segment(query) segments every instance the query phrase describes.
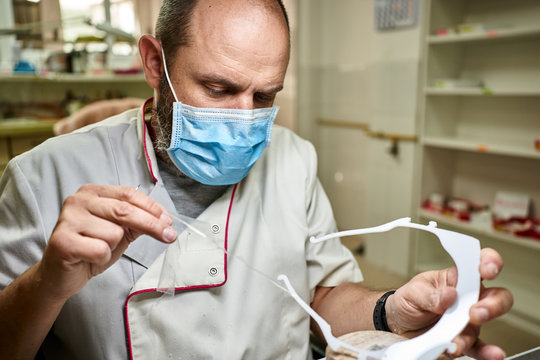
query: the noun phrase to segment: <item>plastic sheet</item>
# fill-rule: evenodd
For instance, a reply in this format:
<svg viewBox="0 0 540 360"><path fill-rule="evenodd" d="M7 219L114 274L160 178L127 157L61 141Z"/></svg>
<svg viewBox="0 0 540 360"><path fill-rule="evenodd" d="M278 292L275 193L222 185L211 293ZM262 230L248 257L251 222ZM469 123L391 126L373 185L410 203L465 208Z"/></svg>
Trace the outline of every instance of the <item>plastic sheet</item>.
<svg viewBox="0 0 540 360"><path fill-rule="evenodd" d="M189 241L201 243L206 243L210 242L212 246L220 246L214 234L210 231L211 227L208 223L182 215L177 214L171 215L172 221L172 226L177 233L177 241L171 244L165 253L162 267L158 282L157 291L167 295L174 295L175 288L187 286L182 279L176 276L175 266L175 262L180 261L180 254L183 253L184 242L178 239L184 237L189 238ZM224 252L226 250L221 247Z"/></svg>

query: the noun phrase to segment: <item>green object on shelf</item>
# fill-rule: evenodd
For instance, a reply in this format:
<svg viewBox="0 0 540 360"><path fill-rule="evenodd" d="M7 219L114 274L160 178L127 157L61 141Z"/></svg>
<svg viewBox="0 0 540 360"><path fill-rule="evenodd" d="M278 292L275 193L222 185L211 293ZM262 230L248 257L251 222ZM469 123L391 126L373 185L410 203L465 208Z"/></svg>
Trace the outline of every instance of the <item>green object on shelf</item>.
<svg viewBox="0 0 540 360"><path fill-rule="evenodd" d="M78 36L75 41L77 43L83 43L96 42L100 42L104 43L106 38L92 35L87 35L85 36Z"/></svg>
<svg viewBox="0 0 540 360"><path fill-rule="evenodd" d="M485 95L493 95L493 93L491 89L485 87L483 88L482 89L482 94Z"/></svg>
<svg viewBox="0 0 540 360"><path fill-rule="evenodd" d="M53 125L58 120L44 120L22 119L12 119L8 120L4 120L0 121L0 138L15 137L20 137L32 135L53 135Z"/></svg>

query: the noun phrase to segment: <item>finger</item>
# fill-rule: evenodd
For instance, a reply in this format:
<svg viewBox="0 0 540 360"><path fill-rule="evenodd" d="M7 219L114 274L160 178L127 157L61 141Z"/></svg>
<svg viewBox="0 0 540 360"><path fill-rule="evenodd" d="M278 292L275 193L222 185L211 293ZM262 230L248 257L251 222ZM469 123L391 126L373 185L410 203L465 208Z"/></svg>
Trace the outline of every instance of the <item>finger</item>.
<svg viewBox="0 0 540 360"><path fill-rule="evenodd" d="M508 312L511 308L513 304L513 297L510 291L504 288L493 287L491 288L484 288L481 290L480 299L476 304L471 307L470 312L470 323L476 325L481 325L492 319L500 316Z"/></svg>
<svg viewBox="0 0 540 360"><path fill-rule="evenodd" d="M397 290L394 295L387 304L387 313L393 318L394 326L402 332L410 332L423 331L437 320L455 301L457 294L455 288L447 286L439 271L431 271L418 275L405 285Z"/></svg>
<svg viewBox="0 0 540 360"><path fill-rule="evenodd" d="M121 186L104 186L92 184L88 184L81 187L80 192L88 192L96 195L102 198L107 198L114 199L130 203L130 204L148 212L161 220L168 225L172 225L172 219L166 210L157 202L136 189L131 187Z"/></svg>
<svg viewBox="0 0 540 360"><path fill-rule="evenodd" d="M479 327L474 325L468 324L462 331L453 341L456 345L456 351L451 355L460 355L464 353L470 349L478 340L480 329Z"/></svg>
<svg viewBox="0 0 540 360"><path fill-rule="evenodd" d="M475 359L480 360L503 360L506 356L503 350L495 345L491 345L485 344L482 340L478 339L474 345L466 353L467 355Z"/></svg>
<svg viewBox="0 0 540 360"><path fill-rule="evenodd" d="M495 279L502 269L504 264L503 260L499 253L492 249L488 248L484 248L481 252L480 263L480 267L479 269L482 279L490 280Z"/></svg>
<svg viewBox="0 0 540 360"><path fill-rule="evenodd" d="M425 284L427 293L417 292L418 300L425 310L438 314L442 314L454 303L457 298L457 292L455 286L457 279L457 272L455 267L451 267L440 271L433 271L424 273L428 280ZM425 294L429 294L429 296L425 296Z"/></svg>
<svg viewBox="0 0 540 360"><path fill-rule="evenodd" d="M85 217L84 221L79 224L76 230L79 234L87 237L100 239L108 243L111 248L113 248L125 237L125 230L123 226L94 215L90 215Z"/></svg>
<svg viewBox="0 0 540 360"><path fill-rule="evenodd" d="M176 233L170 225L165 225L161 219L146 211L128 202L109 198L98 198L92 197L89 201L88 211L93 215L111 221L124 227L130 230L125 232L125 235L129 236L129 241L132 241L141 234L146 234L167 243L174 241L176 237Z"/></svg>
<svg viewBox="0 0 540 360"><path fill-rule="evenodd" d="M129 229L126 233L131 237L127 240L133 241L140 234L145 233L159 240L166 242L171 242L175 240L176 234L174 230L170 225L172 221L161 205L148 197L132 188L115 186L102 186L89 184L84 186L75 194L67 198L64 203L64 210L69 209L69 211L63 211L61 217L62 221L73 226L75 231L79 231L80 221L73 222L73 213L86 218L88 214L103 218ZM69 216L65 215L69 212Z"/></svg>
<svg viewBox="0 0 540 360"><path fill-rule="evenodd" d="M69 231L58 229L54 233L48 246L54 249L53 253L60 254L63 261L68 264L74 264L82 261L98 265L106 264L111 258L111 249L108 243L102 240L88 237Z"/></svg>

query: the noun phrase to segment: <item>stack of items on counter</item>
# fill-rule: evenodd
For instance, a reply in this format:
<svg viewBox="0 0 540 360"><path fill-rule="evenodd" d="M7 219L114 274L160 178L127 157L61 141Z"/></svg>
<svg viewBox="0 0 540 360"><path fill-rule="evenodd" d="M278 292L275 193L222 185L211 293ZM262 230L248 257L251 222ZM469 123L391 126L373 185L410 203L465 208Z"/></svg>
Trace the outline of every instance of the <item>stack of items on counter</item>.
<svg viewBox="0 0 540 360"><path fill-rule="evenodd" d="M497 192L493 205L479 205L467 199L454 197L445 197L444 195L436 193L431 194L422 204L423 209L442 215L454 218L461 221L467 222L484 229L493 229L512 234L517 236L540 240L540 219L535 218L530 215L531 202L528 195L504 192Z"/></svg>

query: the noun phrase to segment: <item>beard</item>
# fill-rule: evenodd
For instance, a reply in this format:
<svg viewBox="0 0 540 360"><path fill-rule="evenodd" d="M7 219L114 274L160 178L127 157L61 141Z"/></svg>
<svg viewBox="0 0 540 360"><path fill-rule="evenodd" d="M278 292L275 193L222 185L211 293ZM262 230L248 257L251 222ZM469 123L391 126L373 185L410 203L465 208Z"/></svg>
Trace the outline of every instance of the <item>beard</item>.
<svg viewBox="0 0 540 360"><path fill-rule="evenodd" d="M159 93L159 97L156 105L155 116L155 122L154 126L156 137L154 140L154 147L156 152L162 159L166 159L170 161L169 157L165 154L170 145L172 134L172 119L174 98L169 88L168 83L164 75L162 75L160 79L158 91Z"/></svg>
<svg viewBox="0 0 540 360"><path fill-rule="evenodd" d="M159 96L152 118L152 126L155 135L152 140L156 156L170 166L170 169L174 171L178 176L187 177L172 161L168 155L167 150L170 146L172 136L173 104L175 100L167 82L166 78L163 74L160 79L158 90Z"/></svg>

